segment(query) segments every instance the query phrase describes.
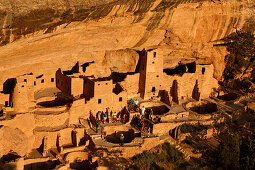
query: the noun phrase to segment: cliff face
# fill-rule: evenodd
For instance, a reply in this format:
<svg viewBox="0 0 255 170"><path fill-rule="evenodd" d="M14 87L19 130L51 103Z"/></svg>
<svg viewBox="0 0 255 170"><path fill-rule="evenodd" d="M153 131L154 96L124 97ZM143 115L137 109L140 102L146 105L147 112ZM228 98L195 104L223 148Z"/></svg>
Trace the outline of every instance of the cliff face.
<svg viewBox="0 0 255 170"><path fill-rule="evenodd" d="M79 0L54 0L50 1L44 0L37 1L29 0L11 0L7 2L2 0L0 3L0 43L2 47L0 47L0 83L7 78L21 74L54 71L59 67L66 68L72 66L78 59L82 62L95 61L105 69L117 71L133 71L135 67L131 65L138 62L134 60L133 52L129 53L131 62L127 62L130 66L125 65L126 70L124 70L118 60L111 58L122 58L122 53L115 52L111 55L104 50L112 51L129 48L137 50L158 45L167 45L172 51L165 57L165 61L174 58L178 60L196 60L201 63L213 63L215 67L215 77L220 79L224 66L224 57L226 53L225 47L215 46L221 39L237 29L247 29L254 30L255 0L224 0L220 1L202 0L108 0L101 1ZM175 67L176 61L166 63L164 67ZM126 53L124 58L128 58Z"/></svg>

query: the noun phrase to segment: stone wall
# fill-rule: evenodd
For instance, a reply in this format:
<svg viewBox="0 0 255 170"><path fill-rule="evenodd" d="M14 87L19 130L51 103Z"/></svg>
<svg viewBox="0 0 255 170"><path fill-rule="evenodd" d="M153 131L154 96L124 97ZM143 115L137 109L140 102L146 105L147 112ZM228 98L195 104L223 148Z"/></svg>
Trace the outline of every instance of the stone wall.
<svg viewBox="0 0 255 170"><path fill-rule="evenodd" d="M158 135L156 136L166 135L164 134L169 134L169 132L170 130L175 128L176 127L177 127L183 123L157 123L159 124L154 124L153 127L153 134Z"/></svg>
<svg viewBox="0 0 255 170"><path fill-rule="evenodd" d="M85 99L81 99L73 101L72 105L69 110L69 124L79 124L79 119L80 117L85 119L89 118L89 114L90 110L94 110L89 106L93 107L93 105L87 104L92 102L89 101L86 105L85 103Z"/></svg>
<svg viewBox="0 0 255 170"><path fill-rule="evenodd" d="M67 145L72 145L72 132L75 131L76 135L75 134L77 142L79 145L81 138L85 137L84 136L84 129L82 128L72 129L74 128L65 128L60 130L52 132L42 131L35 131L35 141L33 145L33 147L34 149L39 148L42 143L44 137L47 137L47 142L46 144L47 148L45 149L56 148L57 136L60 136L59 142L60 146Z"/></svg>
<svg viewBox="0 0 255 170"><path fill-rule="evenodd" d="M57 136L60 135L61 137L61 141L63 145L67 144L71 144L72 142L71 135L72 129L70 128L67 128L54 132L41 131L39 132L35 131L34 133L35 137L35 142L33 144L33 148L35 149L39 148L42 143L44 137L47 137L47 144L46 142L47 149L53 148L57 148L56 147Z"/></svg>
<svg viewBox="0 0 255 170"><path fill-rule="evenodd" d="M84 92L83 93L86 100L89 100L94 97L94 89L95 83L91 80L88 78L84 78L84 89L83 87Z"/></svg>
<svg viewBox="0 0 255 170"><path fill-rule="evenodd" d="M68 95L71 95L71 78L67 76L63 75L62 71L60 70L62 69L58 69L56 72L56 87L58 88L64 93Z"/></svg>
<svg viewBox="0 0 255 170"><path fill-rule="evenodd" d="M164 74L163 78L163 82L162 89L169 90L173 85L173 83L176 79L177 83L177 95L179 100L185 99L188 98L192 98L192 93L193 95L194 88L198 87L198 91L200 94L200 99L207 98L208 98L213 91L214 88L215 90L219 86L217 81L213 76L213 65L197 65L196 72L194 73L185 73L181 76L182 75L175 75L171 76L166 74ZM202 70L206 70L203 73ZM196 87L196 81L198 85Z"/></svg>
<svg viewBox="0 0 255 170"><path fill-rule="evenodd" d="M42 114L38 115L40 114L35 114L35 123L36 127L47 127L47 128L60 126L64 124L65 124L66 121L69 117L69 112L63 112L65 113L58 114L54 114L44 115Z"/></svg>
<svg viewBox="0 0 255 170"><path fill-rule="evenodd" d="M9 105L9 100L10 94L8 94L0 93L0 105L7 105L5 104Z"/></svg>
<svg viewBox="0 0 255 170"><path fill-rule="evenodd" d="M34 98L29 98L29 90L33 90L29 88L31 87L26 86L26 83L24 82L20 83L17 83L14 89L12 96L11 106L13 106L14 111L17 112L27 112L29 111L29 107L30 103L29 99L33 99Z"/></svg>
<svg viewBox="0 0 255 170"><path fill-rule="evenodd" d="M83 78L79 78L73 77L71 79L71 93L74 97L77 96L81 96L79 95L83 94L83 88L84 84L83 80L84 82Z"/></svg>

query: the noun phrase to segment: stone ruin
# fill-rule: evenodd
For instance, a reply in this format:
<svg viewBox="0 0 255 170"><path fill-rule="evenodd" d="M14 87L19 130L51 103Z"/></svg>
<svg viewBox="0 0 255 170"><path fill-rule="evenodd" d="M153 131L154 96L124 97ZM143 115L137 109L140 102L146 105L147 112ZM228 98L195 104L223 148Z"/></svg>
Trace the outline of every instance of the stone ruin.
<svg viewBox="0 0 255 170"><path fill-rule="evenodd" d="M15 152L24 159L23 165L32 169L46 165L58 165L79 166L74 163L79 154L74 154L77 152L83 155L82 161L86 161L88 166L92 166L91 153L95 152L96 147L103 146L111 148L115 148L120 146L114 144L119 143L119 137L120 133L124 134L124 143L123 147L127 146L132 147L141 147L146 150L148 140L159 140L159 136L170 132L171 136L176 138L178 134L178 130L173 130L178 124L171 122L175 120L189 121L185 119L190 115L186 110L176 108L190 99L197 101L209 97L214 89L218 88L217 80L213 78L214 69L213 65L196 64L196 62L185 63L181 63L175 68L163 69L163 58L167 53L167 49L163 47L146 49L139 51L139 61L135 72L123 73L113 72L109 77L96 77L87 72L95 62L81 64L78 62L69 70L64 71L60 68L54 73L43 73L40 75L34 75L31 73L7 79L3 84L3 90L0 94L1 113L0 132L3 133L5 127L9 127L12 129L19 129L20 135L28 141L25 148L21 148L18 144L16 148L9 149L1 139L0 143L5 147L1 148L0 156L7 155L10 151ZM143 120L144 126L151 127L146 131L142 130L130 125L131 120L140 113L128 113L129 120L123 122L122 120L125 115L119 116L115 122L112 117L115 112L120 114L124 107L127 107L127 103L131 98L139 100L140 107L145 106L148 110L152 109L153 113L151 121L149 117ZM97 114L99 111L106 114L106 121L100 120L101 124L98 123ZM107 126L112 126L113 132L106 131ZM14 145L15 141L12 138L9 142ZM122 129L123 126L127 126L127 131ZM142 151L137 150L133 155ZM54 162L48 163L49 159ZM154 144L161 143L159 141ZM18 151L22 149L22 153Z"/></svg>

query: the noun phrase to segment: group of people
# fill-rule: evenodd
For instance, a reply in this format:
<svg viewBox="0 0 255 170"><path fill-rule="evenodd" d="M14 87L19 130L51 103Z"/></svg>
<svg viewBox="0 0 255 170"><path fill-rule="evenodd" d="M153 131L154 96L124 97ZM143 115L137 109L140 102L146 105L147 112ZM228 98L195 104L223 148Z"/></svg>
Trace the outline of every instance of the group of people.
<svg viewBox="0 0 255 170"><path fill-rule="evenodd" d="M148 133L148 137L149 137L152 131L152 126L151 122L150 122L142 116L137 114L137 115L134 116L131 122L131 125L138 129L139 131L146 132Z"/></svg>
<svg viewBox="0 0 255 170"><path fill-rule="evenodd" d="M117 113L117 112L110 111L110 110L108 107L105 112L101 111L98 111L96 115L96 120L98 124L103 123L113 123L118 122L127 123L125 122L129 121L129 113L126 108L125 106L121 111Z"/></svg>
<svg viewBox="0 0 255 170"><path fill-rule="evenodd" d="M137 98L135 101L132 99L131 98L128 102L128 111L130 112L134 111L132 112L136 112L139 111L139 101Z"/></svg>
<svg viewBox="0 0 255 170"><path fill-rule="evenodd" d="M120 122L125 123L129 122L130 116L130 112L132 111L139 112L141 113L134 116L132 121L131 124L135 125L139 130L143 131L148 132L148 137L151 132L152 127L148 124L152 124L147 122L149 122L153 120L153 110L150 108L146 108L143 106L140 108L138 99L135 100L131 99L128 102L128 108L125 106L121 111L117 113L117 112L110 111L110 108L106 108L106 111L99 111L96 113L96 117L95 118L91 112L90 115L91 113L90 119L94 121L92 121L93 126L97 128L97 132L100 125L102 123L111 123Z"/></svg>
<svg viewBox="0 0 255 170"><path fill-rule="evenodd" d="M151 120L152 120L153 116L153 110L151 108L147 109L143 106L140 110L140 115L144 118Z"/></svg>

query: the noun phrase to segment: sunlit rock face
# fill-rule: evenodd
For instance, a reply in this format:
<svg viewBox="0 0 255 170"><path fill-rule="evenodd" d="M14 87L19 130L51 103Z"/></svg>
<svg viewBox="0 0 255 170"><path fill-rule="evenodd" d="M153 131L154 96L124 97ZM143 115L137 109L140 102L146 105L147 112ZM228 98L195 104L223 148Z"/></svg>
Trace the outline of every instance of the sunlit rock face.
<svg viewBox="0 0 255 170"><path fill-rule="evenodd" d="M4 1L0 1L0 42L0 82L4 81L8 78L27 73L41 74L43 72L51 72L56 71L58 67L70 69L79 59L80 63L95 61L97 68L101 68L106 75L109 75L111 71L130 72L134 71L138 58L133 55L133 51L160 45L164 45L169 47L170 51L168 55L164 56L166 62L163 67L175 67L178 61L188 60L192 61L195 60L200 63L213 63L215 67L214 76L219 80L224 69L224 57L226 53L225 47L214 45L219 44L221 39L237 29L248 29L253 31L255 27L253 19L255 14L254 7L255 1L224 0L220 1L198 0L105 0L96 1L84 0L58 0L48 1L44 0L36 1L32 0ZM113 51L127 49L132 49L124 53ZM112 51L111 55L105 51ZM118 57L121 61L117 62Z"/></svg>

